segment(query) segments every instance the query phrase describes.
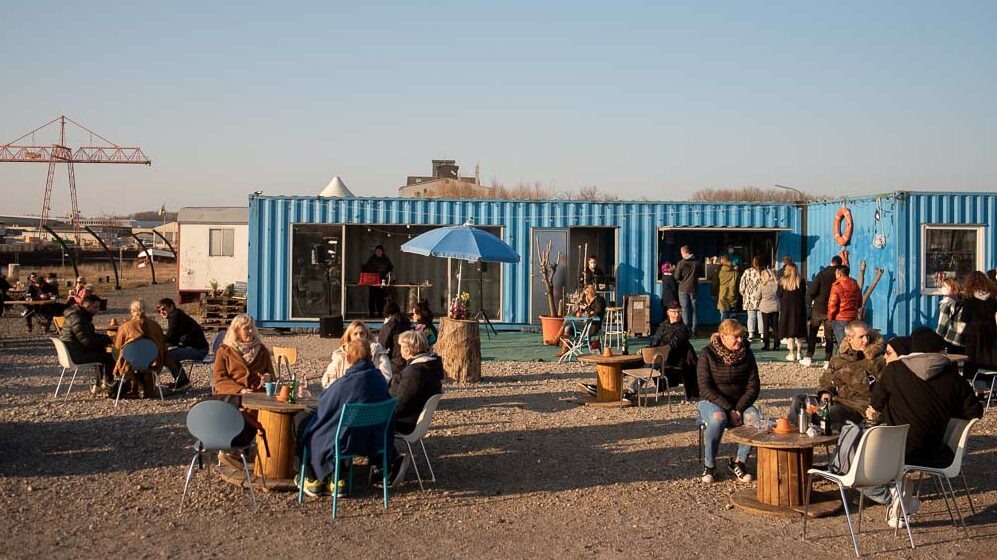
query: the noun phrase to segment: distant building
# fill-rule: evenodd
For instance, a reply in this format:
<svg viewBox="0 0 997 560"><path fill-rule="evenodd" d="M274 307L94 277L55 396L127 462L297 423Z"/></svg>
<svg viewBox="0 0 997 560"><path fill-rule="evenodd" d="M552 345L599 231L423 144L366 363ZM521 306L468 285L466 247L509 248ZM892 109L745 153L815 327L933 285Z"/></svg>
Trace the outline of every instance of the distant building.
<svg viewBox="0 0 997 560"><path fill-rule="evenodd" d="M221 290L230 284L245 283L247 279L248 255L248 207L186 207L179 210L176 248L179 259L177 267L177 288L182 302L194 301L203 293L209 291L214 281Z"/></svg>
<svg viewBox="0 0 997 560"><path fill-rule="evenodd" d="M459 167L454 160L432 160L433 172L432 176L411 176L407 177L406 185L399 188L399 196L406 198L433 198L450 197L473 198L491 198L493 187L482 186L476 169L476 174L472 177L459 177Z"/></svg>

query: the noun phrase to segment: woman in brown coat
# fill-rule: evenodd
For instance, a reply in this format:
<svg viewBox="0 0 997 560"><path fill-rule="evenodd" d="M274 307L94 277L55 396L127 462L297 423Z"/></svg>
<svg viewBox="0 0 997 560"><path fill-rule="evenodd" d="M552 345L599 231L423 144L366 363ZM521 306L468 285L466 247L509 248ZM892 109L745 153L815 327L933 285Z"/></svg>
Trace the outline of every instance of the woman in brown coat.
<svg viewBox="0 0 997 560"><path fill-rule="evenodd" d="M253 320L249 315L241 314L234 318L216 355L214 365L215 393L220 394L236 394L252 392L259 392L263 390L263 375L275 373L268 349L261 342Z"/></svg>
<svg viewBox="0 0 997 560"><path fill-rule="evenodd" d="M145 313L145 305L143 300L133 300L130 305L131 317L120 326L114 341L117 358L113 374L119 380L134 374L132 368L123 358L122 349L128 344L141 338L146 338L151 340L157 345L158 355L152 365L151 369L158 374L166 363L167 357L164 332L158 323L148 318ZM135 380L143 387L143 397L152 399L156 393L155 384L151 374L145 374L142 379ZM116 396L117 387L112 387L111 397ZM138 388L133 388L132 393Z"/></svg>

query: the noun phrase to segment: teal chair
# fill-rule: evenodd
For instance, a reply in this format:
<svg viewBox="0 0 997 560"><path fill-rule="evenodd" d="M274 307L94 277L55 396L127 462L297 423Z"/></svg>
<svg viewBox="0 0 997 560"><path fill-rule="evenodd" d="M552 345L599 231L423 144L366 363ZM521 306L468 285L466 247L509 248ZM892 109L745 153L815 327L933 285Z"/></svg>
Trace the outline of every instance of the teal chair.
<svg viewBox="0 0 997 560"><path fill-rule="evenodd" d="M382 456L382 480L384 508L387 509L389 501L388 488L388 450L389 441L393 441L394 434L390 432L397 399L393 398L379 403L357 403L344 405L336 433L335 462L334 481L340 480L340 471L343 461L349 461L348 488L352 493L353 480L352 455L346 455L341 452L340 445L341 437L345 428L353 428L383 426L383 432L380 451ZM302 455L299 479L302 483L299 488L298 499L299 504L303 501L303 493L305 474L305 468L309 460L309 447L305 444ZM338 492L334 484L332 494L332 517L336 519L338 504Z"/></svg>

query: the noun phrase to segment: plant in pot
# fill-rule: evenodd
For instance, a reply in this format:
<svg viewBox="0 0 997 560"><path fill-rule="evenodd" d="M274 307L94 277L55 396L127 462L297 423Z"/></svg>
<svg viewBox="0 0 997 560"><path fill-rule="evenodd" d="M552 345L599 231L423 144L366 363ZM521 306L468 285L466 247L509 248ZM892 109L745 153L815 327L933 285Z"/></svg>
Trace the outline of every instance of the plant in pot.
<svg viewBox="0 0 997 560"><path fill-rule="evenodd" d="M537 247L539 271L548 304L549 314L540 316L544 344L551 345L559 345L558 336L563 325L563 302L555 300L555 289L554 282L558 266L561 260L560 250L555 259L551 261L551 241L548 241L544 248Z"/></svg>

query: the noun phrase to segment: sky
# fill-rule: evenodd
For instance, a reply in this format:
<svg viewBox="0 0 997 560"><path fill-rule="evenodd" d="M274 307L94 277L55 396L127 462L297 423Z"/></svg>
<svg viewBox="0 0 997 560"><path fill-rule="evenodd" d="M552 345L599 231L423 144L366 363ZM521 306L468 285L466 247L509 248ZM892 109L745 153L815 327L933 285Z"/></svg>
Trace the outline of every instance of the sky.
<svg viewBox="0 0 997 560"><path fill-rule="evenodd" d="M997 1L685 2L589 1L201 2L6 2L0 16L4 53L0 76L0 144L9 142L62 113L121 145L142 147L153 166L76 165L81 213L89 216L188 206L245 205L249 193L314 195L336 174L359 196L394 196L408 175L430 175L432 159L456 159L466 176L479 164L482 181L508 185L539 182L558 191L593 186L622 198L681 200L700 189L783 184L816 194L857 195L895 190L994 191L997 181ZM0 166L0 214L40 212L47 167L2 162ZM64 214L70 206L66 170L57 170L52 213ZM54 129L34 136L39 144L56 142ZM84 145L89 137L70 133L67 144Z"/></svg>

